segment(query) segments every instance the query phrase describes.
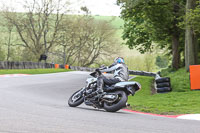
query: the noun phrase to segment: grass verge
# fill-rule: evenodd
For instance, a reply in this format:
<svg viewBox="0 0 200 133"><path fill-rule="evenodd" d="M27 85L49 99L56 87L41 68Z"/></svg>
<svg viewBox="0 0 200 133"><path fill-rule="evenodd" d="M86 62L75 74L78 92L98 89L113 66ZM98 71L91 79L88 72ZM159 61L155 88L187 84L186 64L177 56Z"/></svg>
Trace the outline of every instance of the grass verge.
<svg viewBox="0 0 200 133"><path fill-rule="evenodd" d="M138 82L142 84L142 89L133 96L129 96L128 104L129 102L131 106L132 111L133 110L145 112L159 114L167 115L188 114L196 114L196 113L200 114L200 91L192 91L190 90L189 77L189 73L186 73L184 69L180 69L179 71L166 73L165 72L164 76L170 77L173 90L172 92L152 95L151 92L151 86L153 82L154 78L148 77L139 76L133 79L133 80Z"/></svg>
<svg viewBox="0 0 200 133"><path fill-rule="evenodd" d="M73 70L65 69L5 69L7 70L2 69L1 71L0 69L0 75L5 74L44 74L51 73L66 72L71 71Z"/></svg>

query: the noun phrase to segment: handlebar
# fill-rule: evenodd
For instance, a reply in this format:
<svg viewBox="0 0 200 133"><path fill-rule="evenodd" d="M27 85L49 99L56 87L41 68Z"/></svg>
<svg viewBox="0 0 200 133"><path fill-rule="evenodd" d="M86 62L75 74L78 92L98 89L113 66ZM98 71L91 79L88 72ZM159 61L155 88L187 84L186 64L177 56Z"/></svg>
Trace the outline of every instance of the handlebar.
<svg viewBox="0 0 200 133"><path fill-rule="evenodd" d="M96 78L100 76L102 74L100 70L98 69L97 69L89 75L91 75L91 76Z"/></svg>

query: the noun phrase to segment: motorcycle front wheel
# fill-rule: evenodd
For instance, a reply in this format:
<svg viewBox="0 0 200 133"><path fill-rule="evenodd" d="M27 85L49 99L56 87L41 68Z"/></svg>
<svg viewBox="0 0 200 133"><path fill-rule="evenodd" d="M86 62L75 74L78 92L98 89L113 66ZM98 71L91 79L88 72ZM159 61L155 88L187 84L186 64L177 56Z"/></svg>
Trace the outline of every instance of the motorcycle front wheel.
<svg viewBox="0 0 200 133"><path fill-rule="evenodd" d="M126 106L126 103L128 98L125 92L123 91L114 91L116 92L112 92L118 95L118 99L114 102L112 103L104 102L104 109L109 112L115 112Z"/></svg>
<svg viewBox="0 0 200 133"><path fill-rule="evenodd" d="M75 107L78 106L84 102L84 98L82 93L81 90L83 89L79 90L72 95L69 99L68 101L68 105L71 107Z"/></svg>

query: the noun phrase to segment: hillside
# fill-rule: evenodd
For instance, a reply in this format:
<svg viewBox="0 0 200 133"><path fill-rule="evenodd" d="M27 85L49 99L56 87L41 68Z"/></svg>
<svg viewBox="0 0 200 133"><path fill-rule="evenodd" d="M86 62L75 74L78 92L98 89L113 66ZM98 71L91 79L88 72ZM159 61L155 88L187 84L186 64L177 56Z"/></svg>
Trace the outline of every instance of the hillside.
<svg viewBox="0 0 200 133"><path fill-rule="evenodd" d="M98 20L102 20L111 21L111 23L114 27L118 29L122 29L124 24L124 22L120 17L112 16L94 16L94 18Z"/></svg>

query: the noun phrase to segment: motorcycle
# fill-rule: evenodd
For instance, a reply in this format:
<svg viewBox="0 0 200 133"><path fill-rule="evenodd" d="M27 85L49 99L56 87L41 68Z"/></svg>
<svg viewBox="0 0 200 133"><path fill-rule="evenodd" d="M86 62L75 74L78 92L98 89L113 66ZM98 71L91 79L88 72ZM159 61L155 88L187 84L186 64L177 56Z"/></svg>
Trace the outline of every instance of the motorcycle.
<svg viewBox="0 0 200 133"><path fill-rule="evenodd" d="M125 107L128 99L129 94L130 95L134 96L135 92L141 89L141 85L137 82L133 81L129 81L119 82L115 84L110 86L105 84L103 90L105 91L104 92L91 97L91 94L97 90L97 80L98 78L102 73L98 71L99 72L96 71L90 74L93 78L88 78L86 81L86 86L81 89L77 91L70 97L68 101L68 105L71 107L75 107L78 106L84 102L85 104L89 106L93 106L94 108L103 109L104 109L109 112L115 112Z"/></svg>

